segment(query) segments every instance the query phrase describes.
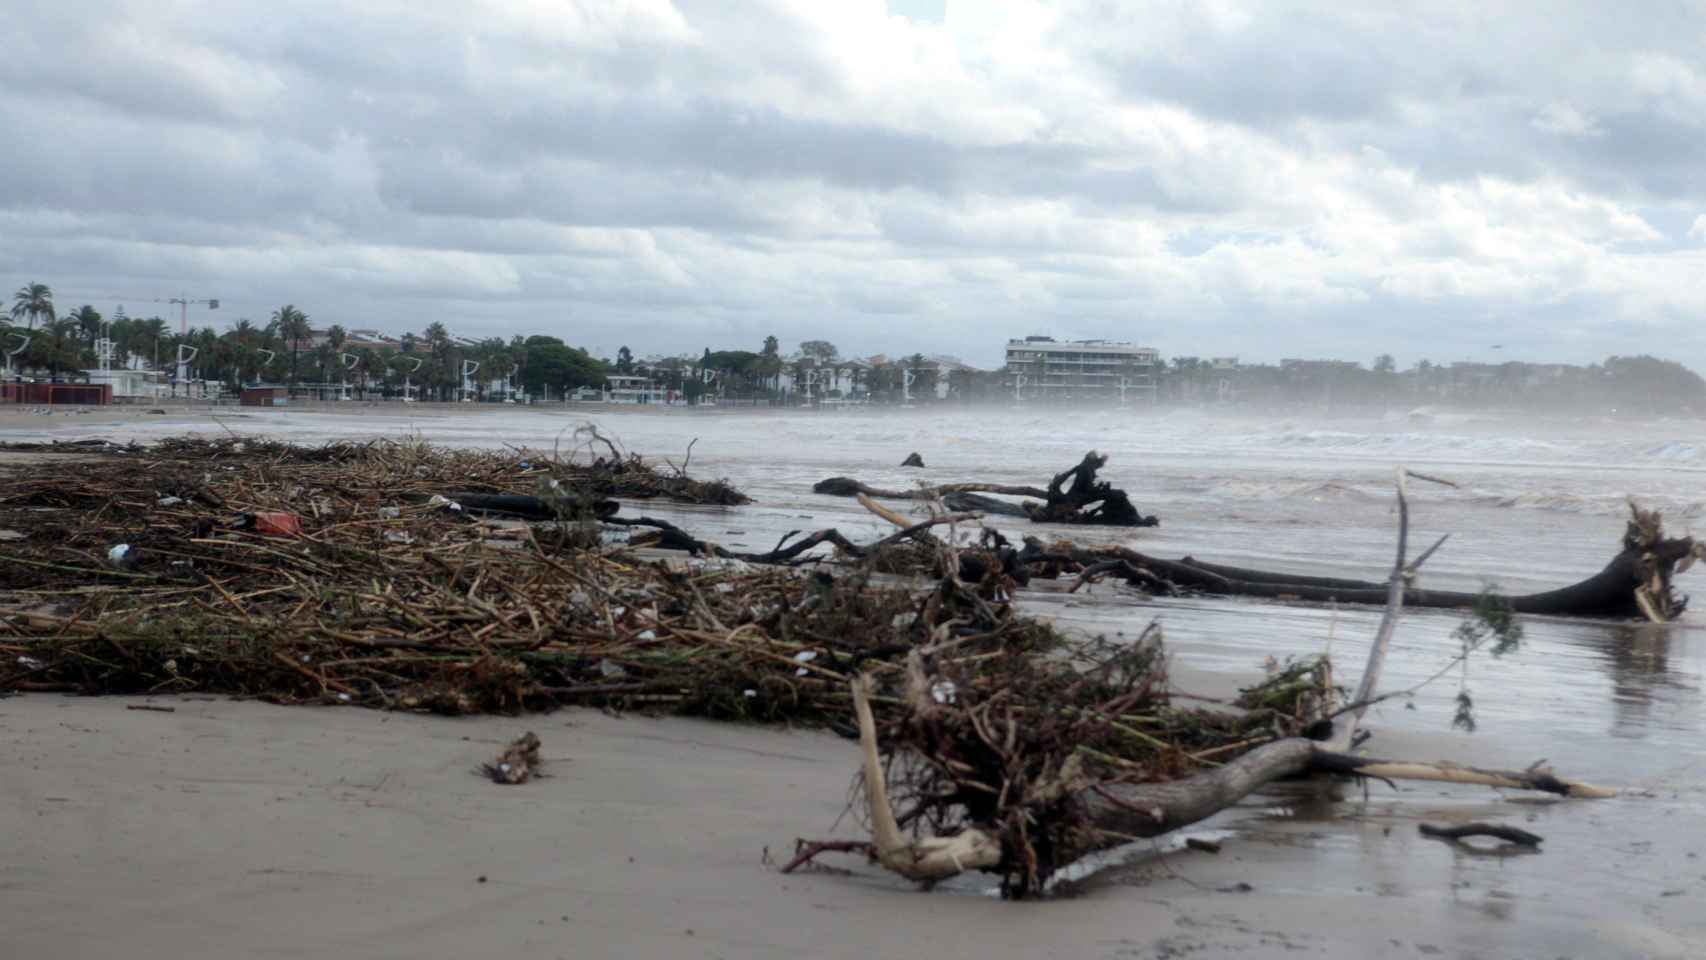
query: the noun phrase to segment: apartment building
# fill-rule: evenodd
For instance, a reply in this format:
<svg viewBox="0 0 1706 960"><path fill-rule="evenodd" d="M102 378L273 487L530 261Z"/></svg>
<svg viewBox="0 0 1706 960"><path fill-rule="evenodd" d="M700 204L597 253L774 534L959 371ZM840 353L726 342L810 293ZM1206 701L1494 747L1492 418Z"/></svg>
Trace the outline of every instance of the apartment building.
<svg viewBox="0 0 1706 960"><path fill-rule="evenodd" d="M1021 340L1009 340L1006 349L1008 385L1020 400L1089 402L1104 401L1152 403L1155 398L1160 370L1160 357L1156 349L1108 340L1059 341L1047 336L1029 336Z"/></svg>

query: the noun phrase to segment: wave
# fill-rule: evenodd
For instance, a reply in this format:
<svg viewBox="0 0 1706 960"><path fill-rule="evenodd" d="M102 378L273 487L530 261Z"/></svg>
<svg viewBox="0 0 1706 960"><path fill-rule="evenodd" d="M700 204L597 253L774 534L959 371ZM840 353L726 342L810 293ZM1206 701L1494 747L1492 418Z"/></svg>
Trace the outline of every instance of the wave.
<svg viewBox="0 0 1706 960"><path fill-rule="evenodd" d="M1663 463L1693 463L1706 460L1706 440L1616 436L1545 439L1524 436L1416 431L1362 432L1327 429L1288 429L1283 431L1241 435L1234 443L1242 452L1270 451L1293 454L1309 452L1355 457L1422 460L1432 458L1498 462L1555 462L1624 464L1644 462Z"/></svg>
<svg viewBox="0 0 1706 960"><path fill-rule="evenodd" d="M1314 501L1337 500L1370 500L1386 494L1390 490L1378 490L1348 481L1335 479L1321 480L1271 480L1225 479L1213 483L1208 491L1211 495L1238 500L1271 500L1304 499Z"/></svg>
<svg viewBox="0 0 1706 960"><path fill-rule="evenodd" d="M1554 442L1525 437L1429 433L1421 432L1361 433L1322 429L1293 430L1251 438L1253 443L1284 449L1321 449L1386 455L1396 453L1414 455L1426 453L1530 458L1537 457L1549 458L1571 454L1571 448Z"/></svg>
<svg viewBox="0 0 1706 960"><path fill-rule="evenodd" d="M1470 502L1480 505L1506 509L1552 511L1582 515L1605 516L1623 516L1629 511L1626 494L1609 492L1593 494L1579 494L1563 492L1525 492L1517 494L1476 493L1466 498ZM1663 497L1646 496L1639 499L1643 507L1656 508L1673 517L1691 519L1706 515L1706 501L1686 500Z"/></svg>

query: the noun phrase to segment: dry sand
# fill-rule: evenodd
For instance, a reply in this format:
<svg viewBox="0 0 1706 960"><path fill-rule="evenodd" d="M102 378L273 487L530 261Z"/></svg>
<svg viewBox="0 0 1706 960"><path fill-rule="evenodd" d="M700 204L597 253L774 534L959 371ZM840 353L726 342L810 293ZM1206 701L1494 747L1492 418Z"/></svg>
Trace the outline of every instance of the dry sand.
<svg viewBox="0 0 1706 960"><path fill-rule="evenodd" d="M857 863L853 875L780 875L762 863L764 848L783 856L795 835L822 836L838 816L855 758L853 745L832 736L576 711L524 718L447 718L208 700L153 699L175 713L126 710L139 700L32 695L0 700L0 834L9 839L0 875L0 925L7 955L21 958L444 957L970 957L1461 956L1516 957L1699 956L1700 921L1682 900L1643 922L1596 923L1544 898L1487 899L1487 890L1408 887L1404 874L1454 856L1441 844L1385 837L1376 823L1349 826L1348 842L1394 846L1386 876L1323 877L1308 818L1229 843L1218 857L1190 851L1111 871L1076 896L1006 904L980 893L981 881L925 895ZM475 775L473 768L526 728L543 737L548 779L499 787ZM1553 853L1561 870L1592 867ZM1462 872L1465 889L1486 886L1474 872Z"/></svg>

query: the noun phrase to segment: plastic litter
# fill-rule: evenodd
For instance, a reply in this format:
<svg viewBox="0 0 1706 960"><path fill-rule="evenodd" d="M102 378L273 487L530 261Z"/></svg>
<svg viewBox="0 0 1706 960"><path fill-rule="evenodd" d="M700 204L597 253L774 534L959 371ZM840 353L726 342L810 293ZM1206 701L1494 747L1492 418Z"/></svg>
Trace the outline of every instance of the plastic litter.
<svg viewBox="0 0 1706 960"><path fill-rule="evenodd" d="M296 515L286 512L265 512L255 514L254 528L256 532L266 535L285 536L299 536L303 533L300 520Z"/></svg>

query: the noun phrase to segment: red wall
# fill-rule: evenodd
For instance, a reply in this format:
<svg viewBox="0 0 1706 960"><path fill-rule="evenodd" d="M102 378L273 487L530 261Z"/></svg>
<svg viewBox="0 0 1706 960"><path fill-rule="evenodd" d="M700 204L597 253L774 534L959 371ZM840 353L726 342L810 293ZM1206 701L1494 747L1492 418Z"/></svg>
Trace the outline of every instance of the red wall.
<svg viewBox="0 0 1706 960"><path fill-rule="evenodd" d="M0 384L0 402L26 404L110 405L112 401L112 388L109 384L10 383Z"/></svg>

